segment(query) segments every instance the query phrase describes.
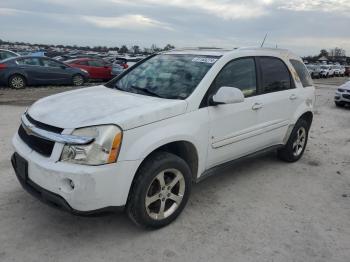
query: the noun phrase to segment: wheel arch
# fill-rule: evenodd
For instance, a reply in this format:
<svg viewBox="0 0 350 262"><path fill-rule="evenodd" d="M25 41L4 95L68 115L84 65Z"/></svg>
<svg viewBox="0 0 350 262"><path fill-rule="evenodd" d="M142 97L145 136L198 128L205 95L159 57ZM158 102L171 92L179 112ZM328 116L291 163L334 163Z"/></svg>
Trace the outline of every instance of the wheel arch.
<svg viewBox="0 0 350 262"><path fill-rule="evenodd" d="M309 123L309 127L311 126L313 119L313 112L311 111L307 111L303 113L298 119L299 121L299 119L303 119L305 120Z"/></svg>
<svg viewBox="0 0 350 262"><path fill-rule="evenodd" d="M147 160L152 157L152 155L156 152L163 151L174 154L181 158L187 163L190 168L192 175L192 180L195 181L197 177L198 171L198 163L199 159L198 152L194 144L188 141L184 140L176 140L178 141L169 142L160 146L159 146L148 153L139 166L137 170L139 170L143 163Z"/></svg>
<svg viewBox="0 0 350 262"><path fill-rule="evenodd" d="M158 147L154 149L150 152L147 155L142 161L137 168L134 176L131 183L127 199L128 204L131 196L132 190L138 177L141 174L138 172L145 162L152 157L154 153L164 151L169 153L173 153L181 158L188 164L191 171L192 181L196 181L197 177L198 169L199 163L198 165L199 158L197 150L194 144L188 141L182 140L176 140L178 141L169 142Z"/></svg>
<svg viewBox="0 0 350 262"><path fill-rule="evenodd" d="M26 84L30 83L29 84L31 83L28 82L28 78L24 73L20 72L10 72L12 73L8 74L7 79L7 84L9 87L11 77L15 76L16 75L22 76L24 79Z"/></svg>

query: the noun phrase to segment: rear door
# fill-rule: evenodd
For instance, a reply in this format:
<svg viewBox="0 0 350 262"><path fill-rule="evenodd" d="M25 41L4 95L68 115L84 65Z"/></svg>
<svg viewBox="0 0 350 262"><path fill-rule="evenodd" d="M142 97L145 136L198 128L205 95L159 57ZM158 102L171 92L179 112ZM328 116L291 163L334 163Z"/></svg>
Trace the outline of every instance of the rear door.
<svg viewBox="0 0 350 262"><path fill-rule="evenodd" d="M34 84L42 84L44 80L44 76L42 72L42 67L40 61L40 59L36 57L24 57L16 59L16 63L21 71L25 74L29 83Z"/></svg>
<svg viewBox="0 0 350 262"><path fill-rule="evenodd" d="M297 107L302 102L302 98L300 96L299 91L296 87L289 70L285 62L278 58L274 57L258 57L257 59L259 67L259 77L261 85L261 94L259 97L259 104L261 104L261 108L258 113L259 122L263 123L264 129L261 136L264 147L267 147L278 144L282 144L288 128L292 120Z"/></svg>

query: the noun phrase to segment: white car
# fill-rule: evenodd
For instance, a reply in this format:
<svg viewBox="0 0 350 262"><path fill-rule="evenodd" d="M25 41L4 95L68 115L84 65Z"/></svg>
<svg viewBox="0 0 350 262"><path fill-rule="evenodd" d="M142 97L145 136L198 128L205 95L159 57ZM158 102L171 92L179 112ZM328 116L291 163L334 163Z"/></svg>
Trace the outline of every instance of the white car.
<svg viewBox="0 0 350 262"><path fill-rule="evenodd" d="M255 48L232 50L206 49L177 50L151 56L106 84L58 94L37 101L22 116L22 124L13 139L15 152L12 158L12 163L18 178L24 188L43 201L76 214L88 214L96 212L124 208L135 223L146 227L157 228L167 225L177 217L185 206L190 194L192 183L200 181L236 160L268 150L277 150L279 157L288 162L298 161L305 149L313 116L313 108L315 97L313 83L301 59L287 50Z"/></svg>
<svg viewBox="0 0 350 262"><path fill-rule="evenodd" d="M339 76L344 77L345 76L345 72L346 72L345 66L340 66L340 69Z"/></svg>
<svg viewBox="0 0 350 262"><path fill-rule="evenodd" d="M335 96L335 102L336 106L341 107L343 107L348 104L349 106L350 102L350 81L347 82L339 87L336 91Z"/></svg>
<svg viewBox="0 0 350 262"><path fill-rule="evenodd" d="M321 77L328 78L328 77L332 77L334 76L334 72L335 72L331 65L321 65L321 69L320 73Z"/></svg>
<svg viewBox="0 0 350 262"><path fill-rule="evenodd" d="M332 66L333 71L334 69L334 76L341 76L341 72L342 72L340 65L334 65L335 66Z"/></svg>
<svg viewBox="0 0 350 262"><path fill-rule="evenodd" d="M337 76L341 76L341 77L345 76L345 71L346 71L344 66L338 64L331 67L334 69L334 75Z"/></svg>

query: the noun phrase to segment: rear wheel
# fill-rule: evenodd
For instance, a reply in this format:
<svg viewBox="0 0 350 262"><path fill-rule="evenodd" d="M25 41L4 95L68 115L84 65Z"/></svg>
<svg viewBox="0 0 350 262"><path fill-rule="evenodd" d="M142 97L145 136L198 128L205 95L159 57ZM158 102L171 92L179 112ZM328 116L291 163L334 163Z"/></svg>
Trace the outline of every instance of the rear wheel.
<svg viewBox="0 0 350 262"><path fill-rule="evenodd" d="M14 75L10 77L8 83L10 88L15 89L21 89L25 88L26 84L26 80L23 76L19 75Z"/></svg>
<svg viewBox="0 0 350 262"><path fill-rule="evenodd" d="M150 228L159 228L167 225L177 218L185 206L189 197L191 189L191 173L190 169L184 160L173 154L166 152L157 152L144 163L138 172L130 194L127 206L127 212L130 218L138 225Z"/></svg>
<svg viewBox="0 0 350 262"><path fill-rule="evenodd" d="M78 74L76 75L74 75L72 79L72 82L74 86L82 86L84 83L84 77L82 75Z"/></svg>
<svg viewBox="0 0 350 262"><path fill-rule="evenodd" d="M294 162L299 160L302 156L305 150L307 144L308 136L309 129L310 125L307 121L303 119L299 119L297 123L295 125L287 143L284 147L278 150L278 157L283 160L287 162Z"/></svg>

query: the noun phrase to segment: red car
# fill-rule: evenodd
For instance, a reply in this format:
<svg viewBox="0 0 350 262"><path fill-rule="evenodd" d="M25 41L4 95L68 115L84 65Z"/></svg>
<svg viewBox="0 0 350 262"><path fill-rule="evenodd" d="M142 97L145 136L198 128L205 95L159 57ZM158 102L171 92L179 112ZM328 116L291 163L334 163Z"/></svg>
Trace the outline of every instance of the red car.
<svg viewBox="0 0 350 262"><path fill-rule="evenodd" d="M109 80L113 77L111 74L112 67L111 64L99 59L89 58L76 58L78 59L73 59L65 61L65 63L73 67L84 69L89 72L90 78L91 79L96 79Z"/></svg>

